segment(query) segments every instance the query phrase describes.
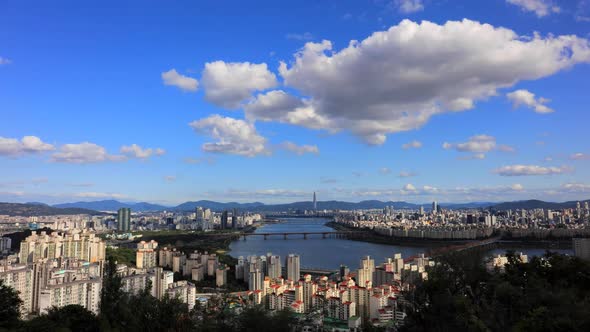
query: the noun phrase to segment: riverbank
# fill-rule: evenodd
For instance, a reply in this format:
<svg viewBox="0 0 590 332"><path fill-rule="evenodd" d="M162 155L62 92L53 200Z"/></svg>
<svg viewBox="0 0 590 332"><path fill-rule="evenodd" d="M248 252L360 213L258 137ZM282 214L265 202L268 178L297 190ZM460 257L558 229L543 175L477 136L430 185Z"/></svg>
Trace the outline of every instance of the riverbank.
<svg viewBox="0 0 590 332"><path fill-rule="evenodd" d="M378 234L369 229L357 228L351 227L332 221L325 224L326 226L338 231L348 231L363 232L362 236L349 238L350 240L382 244L402 245L411 246L442 246L466 244L474 240L439 240L412 238L389 237ZM523 247L521 248L531 247L547 249L572 249L572 239L551 239L543 240L527 238L502 238L497 243L498 248L506 248Z"/></svg>
<svg viewBox="0 0 590 332"><path fill-rule="evenodd" d="M332 221L325 224L325 226L329 227L337 231L350 231L361 232L363 235L347 237L348 240L356 241L380 244L393 245L398 245L420 247L428 246L433 247L464 244L470 242L467 240L433 240L427 239L405 238L396 238L384 236L376 233L368 229L349 227Z"/></svg>

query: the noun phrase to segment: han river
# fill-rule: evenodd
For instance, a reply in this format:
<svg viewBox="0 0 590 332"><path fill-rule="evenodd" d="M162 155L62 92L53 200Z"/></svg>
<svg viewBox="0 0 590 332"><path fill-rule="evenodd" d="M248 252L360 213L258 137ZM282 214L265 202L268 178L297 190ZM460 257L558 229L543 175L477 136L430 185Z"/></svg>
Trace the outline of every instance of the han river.
<svg viewBox="0 0 590 332"><path fill-rule="evenodd" d="M270 252L283 258L292 253L299 254L301 258L301 267L332 270L337 270L342 263L352 269L357 269L361 258L368 255L375 260L377 266L396 253L401 253L404 258L426 252L429 247L427 243L422 246L392 245L380 244L343 239L331 238L322 239L322 235L310 235L304 240L302 235L290 235L286 241L282 236L270 236L266 240L261 236L250 236L245 240L241 239L234 241L230 244L230 255L234 257L256 255L265 255ZM330 220L322 218L285 218L279 223L268 223L258 227L255 233L313 232L329 232L334 230L326 225ZM545 254L545 249L535 248L510 248L516 251L521 251L530 256ZM490 254L504 253L507 249L493 249ZM571 254L573 250L554 250L561 253Z"/></svg>

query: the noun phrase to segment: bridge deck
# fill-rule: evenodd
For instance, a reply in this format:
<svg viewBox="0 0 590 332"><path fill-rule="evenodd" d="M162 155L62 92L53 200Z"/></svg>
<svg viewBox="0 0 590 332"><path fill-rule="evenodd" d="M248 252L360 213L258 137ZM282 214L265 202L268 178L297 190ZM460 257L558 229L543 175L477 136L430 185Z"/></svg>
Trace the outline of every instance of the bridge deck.
<svg viewBox="0 0 590 332"><path fill-rule="evenodd" d="M320 235L341 234L355 234L360 233L362 232L348 231L326 231L324 232L276 232L254 233L239 233L240 236L262 236L267 235L265 236L272 235Z"/></svg>

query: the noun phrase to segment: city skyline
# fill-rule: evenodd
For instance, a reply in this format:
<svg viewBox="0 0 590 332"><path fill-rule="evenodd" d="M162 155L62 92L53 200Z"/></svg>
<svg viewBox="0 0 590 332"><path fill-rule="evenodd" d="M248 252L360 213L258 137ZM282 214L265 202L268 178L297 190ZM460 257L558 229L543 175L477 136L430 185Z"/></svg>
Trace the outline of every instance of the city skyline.
<svg viewBox="0 0 590 332"><path fill-rule="evenodd" d="M590 3L583 1L534 1L498 0L475 4L471 1L446 2L413 0L282 4L280 9L267 3L262 9L231 1L224 4L182 3L159 5L136 2L113 5L108 1L99 5L56 2L31 7L17 2L0 6L0 108L0 201L57 203L111 199L128 202L148 202L170 205L199 200L277 203L307 201L317 192L318 201L337 200L356 202L366 200L451 203L481 201L495 202L534 199L558 202L590 199L590 147L582 135L590 118L584 107L590 100L583 87L590 85Z"/></svg>

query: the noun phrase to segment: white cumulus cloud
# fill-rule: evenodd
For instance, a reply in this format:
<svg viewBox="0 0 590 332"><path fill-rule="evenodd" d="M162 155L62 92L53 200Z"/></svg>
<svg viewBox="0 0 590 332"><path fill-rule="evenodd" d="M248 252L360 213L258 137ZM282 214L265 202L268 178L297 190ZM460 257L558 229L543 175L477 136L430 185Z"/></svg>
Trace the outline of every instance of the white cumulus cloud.
<svg viewBox="0 0 590 332"><path fill-rule="evenodd" d="M401 196L402 195L427 195L439 193L439 189L435 187L427 185L425 185L421 187L417 187L412 184L405 184L400 191Z"/></svg>
<svg viewBox="0 0 590 332"><path fill-rule="evenodd" d="M452 144L447 142L443 143L443 149L454 149L461 152L478 152L482 153L492 151L496 146L496 141L495 137L487 135L477 135L469 138L468 142Z"/></svg>
<svg viewBox="0 0 590 332"><path fill-rule="evenodd" d="M205 90L205 97L209 102L228 109L234 109L239 108L242 102L250 98L252 93L259 90L265 90L277 86L276 75L269 71L266 63L256 64L247 62L237 63L227 63L223 61L216 61L214 62L206 63L202 75L201 82Z"/></svg>
<svg viewBox="0 0 590 332"><path fill-rule="evenodd" d="M122 161L126 159L124 155L114 155L108 154L105 148L96 144L87 142L76 144L65 144L60 147L59 151L53 154L51 159L53 162L72 163L84 164L85 163L96 163L110 161Z"/></svg>
<svg viewBox="0 0 590 332"><path fill-rule="evenodd" d="M8 138L0 137L0 156L17 156L25 154L31 154L54 150L56 148L52 145L44 142L39 138L35 136L25 136L19 140L15 138Z"/></svg>
<svg viewBox="0 0 590 332"><path fill-rule="evenodd" d="M567 192L580 193L586 193L590 192L590 186L589 184L575 183L566 183L561 186L562 190Z"/></svg>
<svg viewBox="0 0 590 332"><path fill-rule="evenodd" d="M521 8L521 10L528 12L533 12L539 17L543 17L548 15L552 13L558 13L561 11L560 7L553 4L553 1L549 0L505 0L509 3L517 6Z"/></svg>
<svg viewBox="0 0 590 332"><path fill-rule="evenodd" d="M198 80L190 77L179 74L174 68L170 70L161 74L164 85L175 86L179 88L184 91L194 92L198 90Z"/></svg>
<svg viewBox="0 0 590 332"><path fill-rule="evenodd" d="M189 124L197 133L209 136L217 141L209 142L202 145L203 151L215 153L233 154L251 157L258 155L271 153L266 146L267 140L259 134L253 124L243 120L225 117L215 114L203 119L194 121Z"/></svg>
<svg viewBox="0 0 590 332"><path fill-rule="evenodd" d="M154 155L160 156L165 154L165 150L160 148L143 148L137 144L133 144L129 146L122 146L120 149L120 153L130 158L146 159Z"/></svg>
<svg viewBox="0 0 590 332"><path fill-rule="evenodd" d="M544 105L551 100L540 97L535 99L535 94L523 89L518 90L514 91L507 94L508 99L513 102L513 107L517 108L523 105L533 109L537 113L543 114L550 113L554 112L554 110Z"/></svg>
<svg viewBox="0 0 590 332"><path fill-rule="evenodd" d="M266 100L264 111L265 117L311 128L327 129L331 131L349 130L371 144L381 144L385 142L387 134L416 129L428 122L432 116L447 112L464 111L473 108L476 102L498 95L497 90L510 87L523 80L534 80L549 76L580 63L590 62L590 45L587 39L569 35L544 37L538 34L525 38L510 30L465 19L461 21L450 21L442 25L426 21L419 23L405 20L385 31L376 32L362 41L351 41L345 49L335 50L331 41L308 42L295 56L292 62L280 62L279 71L285 86L297 92L299 102L282 95L273 101ZM246 113L255 114L252 108ZM246 98L244 93L238 100Z"/></svg>
<svg viewBox="0 0 590 332"><path fill-rule="evenodd" d="M486 157L485 153L495 150L505 152L513 152L516 150L512 147L507 145L497 145L496 138L489 135L482 134L480 135L471 136L466 142L458 143L454 143L444 142L442 146L445 150L453 149L459 152L472 153L472 155L460 157L461 160L479 159L483 159Z"/></svg>
<svg viewBox="0 0 590 332"><path fill-rule="evenodd" d="M524 176L547 175L556 175L571 172L572 170L569 166L553 167L547 167L535 165L508 165L496 169L492 172L502 176Z"/></svg>

